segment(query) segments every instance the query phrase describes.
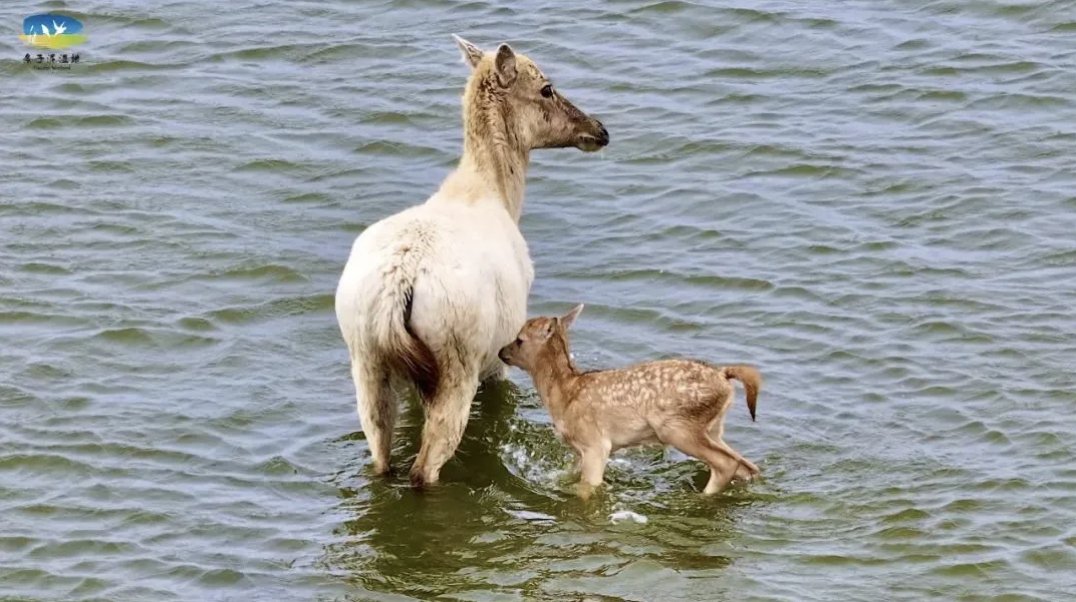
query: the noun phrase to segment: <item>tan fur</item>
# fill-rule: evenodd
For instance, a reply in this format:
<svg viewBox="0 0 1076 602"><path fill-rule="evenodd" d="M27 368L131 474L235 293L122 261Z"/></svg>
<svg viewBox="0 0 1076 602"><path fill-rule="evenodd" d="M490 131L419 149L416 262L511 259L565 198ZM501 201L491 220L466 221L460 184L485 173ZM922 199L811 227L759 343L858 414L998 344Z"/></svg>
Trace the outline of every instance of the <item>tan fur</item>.
<svg viewBox="0 0 1076 602"><path fill-rule="evenodd" d="M507 364L522 368L530 374L559 434L579 455L582 472L579 493L586 498L602 481L605 465L611 452L621 448L647 443L670 445L707 463L711 469L711 477L705 489L706 494L717 493L736 477L748 480L759 474L759 468L722 441L725 414L734 397L730 379L740 380L744 385L752 418L761 381L758 371L749 366L716 367L701 361L674 359L643 363L624 369L580 373L571 360L567 330L583 308L581 304L561 318L539 317L527 321L515 341L502 349L499 355Z"/></svg>

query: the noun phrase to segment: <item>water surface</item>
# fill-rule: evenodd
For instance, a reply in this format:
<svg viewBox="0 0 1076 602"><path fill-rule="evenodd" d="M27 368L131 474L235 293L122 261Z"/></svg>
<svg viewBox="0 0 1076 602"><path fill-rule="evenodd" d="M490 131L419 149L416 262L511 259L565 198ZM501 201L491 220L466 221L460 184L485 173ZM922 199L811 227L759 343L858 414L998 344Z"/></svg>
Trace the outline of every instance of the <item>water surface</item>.
<svg viewBox="0 0 1076 602"><path fill-rule="evenodd" d="M441 4L427 1L145 4L94 0L0 5L0 166L0 598L16 600L607 600L1065 599L1076 586L1076 376L1076 12L1071 3L979 0L727 3L627 0L567 8L540 1ZM578 363L593 368L680 354L759 365L766 379L756 424L737 400L725 438L764 469L764 481L707 500L702 465L675 453L641 449L611 464L606 495L588 506L571 497L569 459L525 377L482 391L458 457L446 466L442 488L417 496L400 479L371 479L331 296L354 237L374 221L428 197L459 156L459 96L467 73L448 34L455 32L487 47L506 39L538 61L569 99L606 122L613 144L601 154L535 152L522 227L536 263L533 314L588 304L574 335ZM41 8L68 12L86 24L81 66L63 74L27 70L16 34L23 17ZM399 430L396 454L403 462L416 451L420 412L412 406ZM647 522L610 520L616 512L635 513Z"/></svg>

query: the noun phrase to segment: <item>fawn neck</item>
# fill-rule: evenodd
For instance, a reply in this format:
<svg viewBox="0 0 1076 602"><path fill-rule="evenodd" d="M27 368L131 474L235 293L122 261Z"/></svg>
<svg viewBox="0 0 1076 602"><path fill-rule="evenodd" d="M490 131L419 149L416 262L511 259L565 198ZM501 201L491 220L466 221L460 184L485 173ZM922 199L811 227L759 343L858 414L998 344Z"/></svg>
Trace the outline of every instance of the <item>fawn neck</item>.
<svg viewBox="0 0 1076 602"><path fill-rule="evenodd" d="M558 420L565 410L574 400L579 373L572 362L567 341L561 337L555 335L539 356L538 367L532 375L535 386L554 419Z"/></svg>

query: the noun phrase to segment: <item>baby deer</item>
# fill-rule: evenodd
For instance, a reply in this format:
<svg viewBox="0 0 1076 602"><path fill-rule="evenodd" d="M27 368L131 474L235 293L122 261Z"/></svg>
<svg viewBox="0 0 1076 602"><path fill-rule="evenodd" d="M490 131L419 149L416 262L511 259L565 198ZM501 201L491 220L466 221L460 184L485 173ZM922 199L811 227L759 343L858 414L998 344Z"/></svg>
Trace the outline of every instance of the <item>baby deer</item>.
<svg viewBox="0 0 1076 602"><path fill-rule="evenodd" d="M724 416L733 398L732 378L741 381L745 389L748 408L753 421L761 378L756 368L744 365L717 367L700 361L677 359L654 361L616 370L578 372L571 359L567 331L584 307L581 303L562 317L536 317L527 321L515 341L501 349L499 356L506 364L523 369L530 375L541 398L550 412L557 432L578 454L582 471L578 491L585 499L601 483L609 454L618 449L648 443L669 445L706 463L712 471L704 493L718 493L735 477L749 480L760 473L759 468L722 441Z"/></svg>

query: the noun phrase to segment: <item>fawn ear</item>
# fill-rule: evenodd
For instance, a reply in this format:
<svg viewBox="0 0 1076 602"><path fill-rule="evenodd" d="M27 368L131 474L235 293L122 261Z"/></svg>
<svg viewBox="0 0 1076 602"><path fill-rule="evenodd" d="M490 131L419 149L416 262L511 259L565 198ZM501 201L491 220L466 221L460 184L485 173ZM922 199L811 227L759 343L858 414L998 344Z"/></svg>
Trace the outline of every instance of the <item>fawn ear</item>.
<svg viewBox="0 0 1076 602"><path fill-rule="evenodd" d="M470 65L472 69L476 67L483 57L484 54L482 50L470 42L452 33L452 36L461 50L463 60Z"/></svg>
<svg viewBox="0 0 1076 602"><path fill-rule="evenodd" d="M548 320L545 325L541 332L540 336L543 341L547 340L553 335L556 330L558 318L553 318Z"/></svg>
<svg viewBox="0 0 1076 602"><path fill-rule="evenodd" d="M515 80L517 76L516 57L514 51L506 44L501 44L498 49L495 59L495 65L498 81L503 88L509 88Z"/></svg>
<svg viewBox="0 0 1076 602"><path fill-rule="evenodd" d="M569 329L584 308L584 304L579 304L559 319L563 324L565 330Z"/></svg>

